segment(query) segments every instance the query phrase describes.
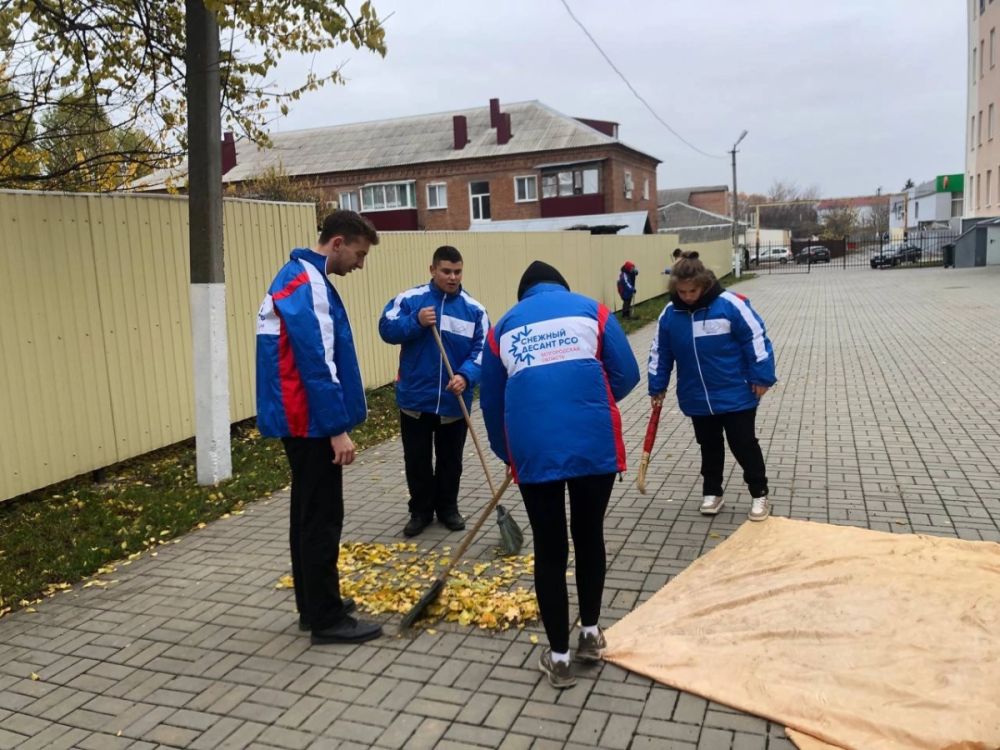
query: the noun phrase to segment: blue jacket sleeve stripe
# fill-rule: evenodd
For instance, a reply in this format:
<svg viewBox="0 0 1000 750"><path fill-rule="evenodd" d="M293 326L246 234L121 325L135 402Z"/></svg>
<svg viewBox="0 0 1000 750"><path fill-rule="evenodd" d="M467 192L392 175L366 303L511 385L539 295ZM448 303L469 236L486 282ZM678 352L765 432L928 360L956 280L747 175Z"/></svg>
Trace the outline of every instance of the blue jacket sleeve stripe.
<svg viewBox="0 0 1000 750"><path fill-rule="evenodd" d="M470 306L479 311L480 315L475 327L474 334L473 355L471 359L473 363L476 367L481 367L483 360L483 352L485 345L486 335L490 328L490 321L485 307L463 290L461 296Z"/></svg>
<svg viewBox="0 0 1000 750"><path fill-rule="evenodd" d="M769 355L766 346L764 328L761 322L744 299L730 292L723 292L721 296L733 305L752 334L752 346L757 363L762 362L767 359Z"/></svg>
<svg viewBox="0 0 1000 750"><path fill-rule="evenodd" d="M323 356L329 370L331 381L336 384L340 383L335 362L334 339L334 323L331 311L326 280L321 276L319 271L311 263L302 262L308 273L314 309L319 326L319 330L323 349Z"/></svg>
<svg viewBox="0 0 1000 750"><path fill-rule="evenodd" d="M665 320L672 306L672 302L667 304L658 319L656 332L651 344L647 367L648 379L648 391L650 395L655 395L665 392L669 384L670 372L673 366L673 361L668 334L665 329Z"/></svg>

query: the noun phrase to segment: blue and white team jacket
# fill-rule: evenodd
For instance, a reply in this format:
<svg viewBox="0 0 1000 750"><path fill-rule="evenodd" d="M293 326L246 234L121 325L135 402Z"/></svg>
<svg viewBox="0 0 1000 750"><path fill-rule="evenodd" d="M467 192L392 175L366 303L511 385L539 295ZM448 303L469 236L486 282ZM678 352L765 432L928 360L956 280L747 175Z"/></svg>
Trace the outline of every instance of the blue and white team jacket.
<svg viewBox="0 0 1000 750"><path fill-rule="evenodd" d="M521 300L490 331L484 360L480 402L492 449L504 461L509 463L519 483L536 483L624 471L627 467L618 402L639 383L639 368L621 326L604 305L554 283L539 283L529 289Z"/></svg>
<svg viewBox="0 0 1000 750"><path fill-rule="evenodd" d="M348 431L367 419L367 406L351 328L343 302L325 274L326 257L308 249L295 249L272 283L258 313L256 345L257 421L261 435L268 437L330 437Z"/></svg>
<svg viewBox="0 0 1000 750"><path fill-rule="evenodd" d="M659 317L658 328L650 349L648 365L648 389L651 396L665 392L675 363L677 367L677 396L680 409L686 416L701 416L742 411L754 408L759 404L751 389L751 383L771 387L776 381L774 353L763 322L746 297L724 290L717 283L690 307L674 296Z"/></svg>
<svg viewBox="0 0 1000 750"><path fill-rule="evenodd" d="M456 294L447 294L431 282L403 292L387 303L379 321L379 334L386 343L401 345L396 391L397 404L402 409L451 417L463 416L456 397L445 389L449 378L432 332L418 323L419 309L430 306L435 308L442 340L454 372L463 375L468 385L463 394L467 409L471 409L473 388L479 383L486 332L489 328L489 320L485 307L460 288Z"/></svg>

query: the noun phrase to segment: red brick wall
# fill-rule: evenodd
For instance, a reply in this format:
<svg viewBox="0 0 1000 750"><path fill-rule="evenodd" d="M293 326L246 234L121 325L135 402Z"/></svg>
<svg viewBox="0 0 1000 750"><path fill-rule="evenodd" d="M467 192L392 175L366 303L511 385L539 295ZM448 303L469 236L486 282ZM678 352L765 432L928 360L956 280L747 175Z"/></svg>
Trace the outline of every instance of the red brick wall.
<svg viewBox="0 0 1000 750"><path fill-rule="evenodd" d="M650 161L624 151L620 157L609 161L605 166L605 184L610 186L610 191L606 188L606 211L610 213L645 210L649 216L652 230L655 234L657 229L656 182L656 165ZM625 171L631 172L633 187L631 199L625 197ZM648 198L644 198L644 186L647 179L649 183Z"/></svg>
<svg viewBox="0 0 1000 750"><path fill-rule="evenodd" d="M692 193L690 197L690 205L708 211L727 216L731 215L731 199L728 190L722 191Z"/></svg>
<svg viewBox="0 0 1000 750"><path fill-rule="evenodd" d="M490 182L491 219L496 220L541 218L540 200L521 203L515 202L514 177L535 175L538 199L542 196L540 173L534 167L539 164L567 162L606 158L602 171L605 212L647 210L654 232L656 227L656 162L622 147L612 146L494 157L486 159L448 161L345 173L338 173L302 178L317 185L323 193L325 200L336 201L340 191L357 191L362 185L385 181L416 180L418 228L425 230L467 230L471 223L469 182L485 180ZM427 209L427 184L441 182L447 183L447 209ZM623 198L623 176L625 168L632 171L635 188L631 202ZM650 179L650 200L642 200L643 179Z"/></svg>

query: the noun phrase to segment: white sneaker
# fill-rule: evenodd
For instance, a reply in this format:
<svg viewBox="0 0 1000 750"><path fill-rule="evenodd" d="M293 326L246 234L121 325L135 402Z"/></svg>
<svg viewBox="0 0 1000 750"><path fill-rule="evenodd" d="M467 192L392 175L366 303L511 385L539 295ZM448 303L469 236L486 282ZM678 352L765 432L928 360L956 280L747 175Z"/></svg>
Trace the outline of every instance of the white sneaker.
<svg viewBox="0 0 1000 750"><path fill-rule="evenodd" d="M769 501L766 495L761 497L752 499L751 508L748 515L749 520L754 521L761 521L766 519L769 515Z"/></svg>
<svg viewBox="0 0 1000 750"><path fill-rule="evenodd" d="M717 496L705 495L700 508L700 512L705 515L714 515L718 513L724 504L724 498L721 496Z"/></svg>

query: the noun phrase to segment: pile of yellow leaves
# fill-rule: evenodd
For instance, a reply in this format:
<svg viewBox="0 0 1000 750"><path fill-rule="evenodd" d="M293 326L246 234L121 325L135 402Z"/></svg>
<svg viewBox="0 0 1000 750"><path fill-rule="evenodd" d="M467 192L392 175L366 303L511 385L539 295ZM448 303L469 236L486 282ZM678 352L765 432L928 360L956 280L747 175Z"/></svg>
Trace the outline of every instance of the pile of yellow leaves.
<svg viewBox="0 0 1000 750"><path fill-rule="evenodd" d="M500 557L495 562L476 563L461 561L452 569L442 594L427 608L426 615L418 624L426 626L438 620L493 630L506 630L512 627L522 628L540 617L534 591L514 584L523 576L533 574L534 555ZM339 562L342 595L352 597L359 608L373 614L392 613L405 614L417 603L450 560L447 547L440 551L422 550L412 543L346 543L341 546ZM292 575L284 575L275 588L292 588Z"/></svg>

